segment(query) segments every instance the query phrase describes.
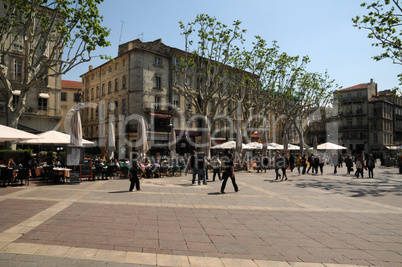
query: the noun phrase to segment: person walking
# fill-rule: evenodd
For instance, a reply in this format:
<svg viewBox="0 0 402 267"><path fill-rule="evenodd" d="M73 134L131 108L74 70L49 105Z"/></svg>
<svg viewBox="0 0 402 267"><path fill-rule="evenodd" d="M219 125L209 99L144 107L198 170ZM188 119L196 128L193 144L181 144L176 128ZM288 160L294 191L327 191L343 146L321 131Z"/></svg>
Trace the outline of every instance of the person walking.
<svg viewBox="0 0 402 267"><path fill-rule="evenodd" d="M213 176L212 181L215 181L216 174L221 182L222 179L221 176L221 170L220 172L221 166L221 162L219 158L219 155L217 155L211 159L211 161L213 169Z"/></svg>
<svg viewBox="0 0 402 267"><path fill-rule="evenodd" d="M289 160L290 171L293 172L293 170L295 167L295 158L292 153L291 153L288 160Z"/></svg>
<svg viewBox="0 0 402 267"><path fill-rule="evenodd" d="M138 161L137 160L133 160L132 165L130 169L131 176L130 179L130 185L129 190L130 192L133 191L134 187L136 187L136 191L137 191L141 190L140 186L140 182L138 176L138 171L139 171L141 167Z"/></svg>
<svg viewBox="0 0 402 267"><path fill-rule="evenodd" d="M239 190L239 189L236 183L235 178L234 170L233 153L229 154L229 158L225 161L225 172L223 175L223 180L220 191L223 195L225 193L225 189L228 178L230 178L232 182L235 192L238 192Z"/></svg>
<svg viewBox="0 0 402 267"><path fill-rule="evenodd" d="M288 165L289 167L289 162L288 158L287 158L285 153L284 152L280 158L279 163L279 167L281 168L282 172L282 177L281 181L288 180L288 178L286 172Z"/></svg>
<svg viewBox="0 0 402 267"><path fill-rule="evenodd" d="M373 158L372 154L370 154L366 161L366 164L365 164L368 170L369 179L370 178L374 178L373 174L373 170L375 167L375 160Z"/></svg>
<svg viewBox="0 0 402 267"><path fill-rule="evenodd" d="M301 168L300 170L302 161L301 157L297 154L296 157L296 164L298 172L298 175L301 175Z"/></svg>
<svg viewBox="0 0 402 267"><path fill-rule="evenodd" d="M356 162L356 174L355 172L356 178L359 178L360 173L361 175L361 177L364 178L363 175L363 169L365 166L364 167L364 162L363 158L361 154L360 153L357 157Z"/></svg>
<svg viewBox="0 0 402 267"><path fill-rule="evenodd" d="M308 159L309 166L307 170L307 174L309 174L310 169L312 169L312 174L314 174L313 161L314 154L311 154L309 155L307 161Z"/></svg>
<svg viewBox="0 0 402 267"><path fill-rule="evenodd" d="M338 160L338 155L335 153L332 158L332 162L334 167L334 174L337 174Z"/></svg>
<svg viewBox="0 0 402 267"><path fill-rule="evenodd" d="M274 158L275 170L276 177L275 180L279 180L279 179L281 176L279 172L280 167L279 164L280 156L280 152L278 151L276 151L276 154Z"/></svg>
<svg viewBox="0 0 402 267"><path fill-rule="evenodd" d="M301 166L303 167L302 172L303 175L306 174L307 163L305 155L303 153L301 160Z"/></svg>
<svg viewBox="0 0 402 267"><path fill-rule="evenodd" d="M345 164L347 168L347 175L350 175L351 171L353 171L353 162L350 155L348 154L345 160Z"/></svg>
<svg viewBox="0 0 402 267"><path fill-rule="evenodd" d="M198 185L200 185L202 180L204 185L207 185L206 178L205 169L206 171L206 160L203 153L199 153L198 157L197 155L197 160L198 178Z"/></svg>
<svg viewBox="0 0 402 267"><path fill-rule="evenodd" d="M315 154L313 158L313 169L316 175L318 175L319 161L319 155L317 154Z"/></svg>
<svg viewBox="0 0 402 267"><path fill-rule="evenodd" d="M318 163L320 170L321 175L323 175L324 160L322 155L319 154L318 157ZM317 173L318 175L318 172Z"/></svg>
<svg viewBox="0 0 402 267"><path fill-rule="evenodd" d="M196 177L198 173L197 166L197 162L195 154L195 152L194 151L189 160L189 161L188 165L190 169L192 172L192 184L195 184Z"/></svg>

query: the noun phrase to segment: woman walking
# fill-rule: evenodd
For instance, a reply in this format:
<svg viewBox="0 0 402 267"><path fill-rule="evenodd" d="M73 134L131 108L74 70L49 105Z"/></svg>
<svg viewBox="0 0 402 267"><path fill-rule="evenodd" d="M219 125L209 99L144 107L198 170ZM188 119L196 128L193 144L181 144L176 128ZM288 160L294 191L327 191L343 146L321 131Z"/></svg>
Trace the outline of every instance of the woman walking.
<svg viewBox="0 0 402 267"><path fill-rule="evenodd" d="M363 157L360 153L357 157L356 162L356 178L359 178L360 173L361 174L361 178L365 178L363 176L363 168L365 168Z"/></svg>
<svg viewBox="0 0 402 267"><path fill-rule="evenodd" d="M288 180L287 173L286 175L286 170L289 165L289 161L285 154L286 153L283 153L279 160L279 164L278 164L282 171L282 177L281 181Z"/></svg>
<svg viewBox="0 0 402 267"><path fill-rule="evenodd" d="M375 159L374 161L373 157L371 153L366 161L366 166L368 170L369 178L374 178L373 175L373 170L375 167Z"/></svg>
<svg viewBox="0 0 402 267"><path fill-rule="evenodd" d="M133 160L131 169L130 170L131 175L130 180L130 186L129 191L133 191L133 190L135 186L137 191L141 190L140 186L140 182L138 176L138 169L139 171L141 167L137 160Z"/></svg>

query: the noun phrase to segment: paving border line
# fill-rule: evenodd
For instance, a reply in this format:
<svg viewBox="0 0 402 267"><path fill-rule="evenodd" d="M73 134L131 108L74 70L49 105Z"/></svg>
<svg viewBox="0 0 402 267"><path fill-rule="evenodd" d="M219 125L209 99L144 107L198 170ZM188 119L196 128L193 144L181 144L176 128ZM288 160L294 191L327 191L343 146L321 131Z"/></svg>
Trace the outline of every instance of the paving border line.
<svg viewBox="0 0 402 267"><path fill-rule="evenodd" d="M227 258L212 257L190 256L163 254L109 250L50 245L26 243L12 243L0 249L0 253L17 254L39 256L65 258L72 258L76 259L109 262L133 264L156 266L171 266L190 267L198 266L202 267L209 266L219 267L230 266L270 267L278 266L288 267L292 266L297 267L307 266L312 267L349 267L357 265L344 264L322 263L295 262L262 260ZM362 267L364 265L358 265Z"/></svg>

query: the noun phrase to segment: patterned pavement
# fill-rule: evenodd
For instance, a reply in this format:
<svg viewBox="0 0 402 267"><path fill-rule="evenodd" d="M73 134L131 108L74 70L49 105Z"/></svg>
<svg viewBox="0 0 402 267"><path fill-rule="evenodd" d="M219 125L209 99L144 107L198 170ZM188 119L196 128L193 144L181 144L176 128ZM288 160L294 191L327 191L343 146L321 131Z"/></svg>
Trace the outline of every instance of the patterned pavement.
<svg viewBox="0 0 402 267"><path fill-rule="evenodd" d="M120 179L76 184L49 185L0 188L0 266L324 266L402 266L402 210L401 199L402 177L396 168L376 167L374 179L357 179L345 175L347 169L339 168L337 176L331 173L329 165L324 171L324 175L298 175L294 172L288 174L289 181L279 182L274 180L274 172L258 173L237 172L236 177L240 191L235 193L229 181L224 195L219 193L220 181L210 182L206 185L191 185L191 176L172 177L141 180L142 191L128 193L129 181Z"/></svg>

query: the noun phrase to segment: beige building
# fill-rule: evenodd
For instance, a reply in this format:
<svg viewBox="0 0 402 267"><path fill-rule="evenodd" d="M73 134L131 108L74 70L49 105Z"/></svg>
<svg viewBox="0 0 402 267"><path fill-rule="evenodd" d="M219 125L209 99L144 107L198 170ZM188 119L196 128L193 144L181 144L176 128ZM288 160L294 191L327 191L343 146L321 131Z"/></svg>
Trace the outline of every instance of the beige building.
<svg viewBox="0 0 402 267"><path fill-rule="evenodd" d="M71 113L71 109L75 106L81 102L81 90L82 82L77 81L63 80L60 82L62 83L60 97L60 114L61 118L60 125L60 131L62 132L66 132L69 128L70 127L65 125L66 114Z"/></svg>
<svg viewBox="0 0 402 267"><path fill-rule="evenodd" d="M197 89L197 75L189 75L186 79L184 74L175 70L184 51L164 45L161 39L145 43L138 39L119 46L118 56L111 61L95 68L90 66L88 72L82 75L83 100L87 106L82 110L83 132L84 138L97 142L101 148L105 145L109 122L113 123L117 139L115 146L123 150L118 152L120 157L125 157L128 153L128 147L130 143L136 141L137 119L136 115L144 116L147 126L147 132L151 154L166 153L167 149L166 145L170 136L170 130L172 126L178 138L176 148L179 154L190 153L194 148L194 142L199 141L202 133L198 131L201 126L200 118L194 118L195 109L177 89L186 82L191 88ZM236 128L236 122L232 126L228 121L214 120L211 115L212 129L224 129L215 137L225 140L229 136L224 136L229 127ZM216 101L212 101L208 104L208 109L212 111L216 108ZM229 109L225 109L224 113L218 115L229 115L230 118L235 118Z"/></svg>
<svg viewBox="0 0 402 267"><path fill-rule="evenodd" d="M402 100L389 90L378 92L376 83L371 79L369 83L360 84L337 91L338 97L341 104L341 112L339 118L339 137L345 145L349 144L352 153L371 153L375 154L377 158L382 157L395 145L400 145L402 137Z"/></svg>
<svg viewBox="0 0 402 267"><path fill-rule="evenodd" d="M35 85L27 93L26 103L24 109L17 126L20 129L35 133L44 132L50 130L57 129L60 119L60 103L61 81L60 76L56 77L49 77L37 83L34 81ZM25 47L24 38L28 38L28 31L23 32L19 29L10 29L10 32L18 32L18 36L11 35L2 40L2 57L7 67L7 71L6 75L12 86L13 90L12 94L13 98L12 105L17 105L22 89L22 82L27 73L25 73L25 51L33 51ZM0 124L10 124L7 121L6 111L8 106L8 95L3 82L0 82ZM49 51L52 51L55 43L49 41L47 45L43 50L43 55L37 49L35 56L28 59L31 64L41 56L48 57ZM5 10L8 5L6 5L7 1L0 1L0 16L5 16ZM36 39L33 39L30 44L42 43ZM32 70L32 66L28 64L27 69ZM47 71L50 75L53 71L49 69ZM31 78L33 74L31 71Z"/></svg>
<svg viewBox="0 0 402 267"><path fill-rule="evenodd" d="M56 129L58 129L60 118L61 120L60 109L61 77L50 77L45 81L39 84L38 84L27 93L26 105L19 121L18 128L33 133L38 133ZM21 51L14 50L8 54L9 69L8 73L13 89L13 105L15 105L19 99L21 86L20 82L23 76ZM7 94L2 83L0 83L0 123L6 125Z"/></svg>

